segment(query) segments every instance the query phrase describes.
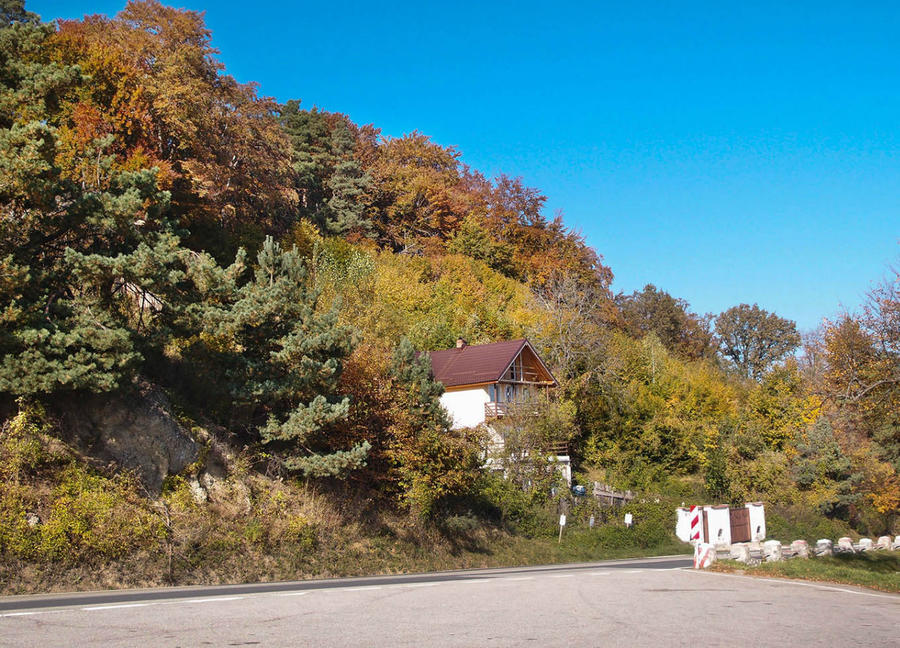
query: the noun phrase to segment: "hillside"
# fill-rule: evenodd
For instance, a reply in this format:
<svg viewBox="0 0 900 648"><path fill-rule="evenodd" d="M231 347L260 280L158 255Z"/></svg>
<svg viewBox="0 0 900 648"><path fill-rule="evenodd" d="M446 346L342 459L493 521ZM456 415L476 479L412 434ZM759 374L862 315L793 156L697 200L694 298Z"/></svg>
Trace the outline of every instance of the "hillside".
<svg viewBox="0 0 900 648"><path fill-rule="evenodd" d="M608 551L670 551L672 508L684 501L767 501L774 524L804 534L897 532L900 491L900 276L875 288L861 311L826 323L802 340L793 322L742 303L717 315L693 313L689 304L652 285L630 295L611 293L612 271L575 230L544 213L545 196L518 177L489 178L461 163L459 152L417 132L393 139L340 113L275 102L227 75L199 13L132 1L120 15L46 24L14 1L4 3L0 33L0 355L0 582L4 591L182 582L213 582L536 561ZM630 510L646 525L640 540L624 534L617 516L582 502L572 510L576 527L593 514L605 525L567 549L552 547L560 493L549 482L529 490L480 470L483 430L453 431L436 400L442 392L415 351L449 348L460 335L475 344L527 336L561 382L545 412L574 450L578 481L598 480L642 494Z"/></svg>

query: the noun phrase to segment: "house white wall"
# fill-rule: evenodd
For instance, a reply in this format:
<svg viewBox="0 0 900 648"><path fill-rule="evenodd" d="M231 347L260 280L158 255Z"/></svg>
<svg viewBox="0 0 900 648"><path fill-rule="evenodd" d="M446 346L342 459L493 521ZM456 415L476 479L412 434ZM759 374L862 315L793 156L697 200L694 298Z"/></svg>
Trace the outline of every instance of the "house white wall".
<svg viewBox="0 0 900 648"><path fill-rule="evenodd" d="M468 427L474 427L485 422L485 403L490 401L486 386L475 388L447 391L440 398L441 404L451 417L453 430Z"/></svg>
<svg viewBox="0 0 900 648"><path fill-rule="evenodd" d="M760 541L766 539L766 530L764 506L762 502L755 502L744 505L749 509L751 538L755 541Z"/></svg>
<svg viewBox="0 0 900 648"><path fill-rule="evenodd" d="M689 508L680 507L676 509L676 529L675 533L678 538L684 542L690 542L690 523L691 517Z"/></svg>
<svg viewBox="0 0 900 648"><path fill-rule="evenodd" d="M707 514L708 528L709 536L705 541L714 545L731 545L731 539L730 510L726 504L719 506L708 506L703 508Z"/></svg>

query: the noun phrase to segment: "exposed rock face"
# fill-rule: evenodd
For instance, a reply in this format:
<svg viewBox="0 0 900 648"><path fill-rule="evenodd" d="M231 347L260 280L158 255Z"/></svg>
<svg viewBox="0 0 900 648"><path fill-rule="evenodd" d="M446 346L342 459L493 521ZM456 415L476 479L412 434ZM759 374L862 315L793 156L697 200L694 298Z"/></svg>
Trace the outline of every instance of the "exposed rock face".
<svg viewBox="0 0 900 648"><path fill-rule="evenodd" d="M73 404L66 404L64 417L68 423L67 427L75 436L78 443L94 457L113 462L123 468L134 470L148 490L157 495L166 476L180 472L199 457L199 446L171 415L168 401L158 389L148 387L131 396L92 396Z"/></svg>

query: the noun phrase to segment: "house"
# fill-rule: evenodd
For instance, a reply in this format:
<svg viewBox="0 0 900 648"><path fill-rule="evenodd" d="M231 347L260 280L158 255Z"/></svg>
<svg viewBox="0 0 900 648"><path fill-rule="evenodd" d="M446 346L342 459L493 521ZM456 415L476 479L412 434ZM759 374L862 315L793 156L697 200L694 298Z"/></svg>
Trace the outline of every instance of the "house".
<svg viewBox="0 0 900 648"><path fill-rule="evenodd" d="M451 418L454 429L487 425L490 431L490 422L511 412L517 407L525 407L545 390L557 386L557 382L527 338L482 345L469 345L460 337L455 348L428 352L431 363L433 378L444 385L446 391L439 400ZM555 455L567 482L571 483L571 470L567 447L562 446L548 449ZM503 442L495 433L491 441L495 447Z"/></svg>
<svg viewBox="0 0 900 648"><path fill-rule="evenodd" d="M511 407L526 401L540 391L558 384L530 343L525 339L514 340L482 345L468 345L463 339L459 339L455 348L429 352L433 378L444 385L445 391L440 402L451 416L453 428L474 427L507 413Z"/></svg>

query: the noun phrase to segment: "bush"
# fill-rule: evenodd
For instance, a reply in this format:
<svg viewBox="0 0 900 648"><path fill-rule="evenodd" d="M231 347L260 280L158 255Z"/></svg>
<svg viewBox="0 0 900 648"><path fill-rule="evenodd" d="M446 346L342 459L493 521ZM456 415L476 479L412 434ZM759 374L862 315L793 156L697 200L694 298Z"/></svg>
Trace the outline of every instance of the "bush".
<svg viewBox="0 0 900 648"><path fill-rule="evenodd" d="M847 522L830 518L809 509L800 507L777 507L771 506L766 508L766 524L768 537L778 539L784 542L790 542L797 539L804 539L811 543L823 538L834 540L840 537L853 535L851 528Z"/></svg>
<svg viewBox="0 0 900 648"><path fill-rule="evenodd" d="M137 493L135 480L127 474L121 474L111 479L90 473L82 467L73 464L62 473L60 483L54 491L50 515L41 526L39 553L42 558L53 560L65 560L89 557L118 558L137 548L152 545L165 534L161 522Z"/></svg>
<svg viewBox="0 0 900 648"><path fill-rule="evenodd" d="M500 523L511 531L530 538L539 537L553 537L558 529L558 519L555 506L551 505L549 495L535 489L528 491L496 474L486 474L482 480L480 493L487 508L492 510L499 519Z"/></svg>

